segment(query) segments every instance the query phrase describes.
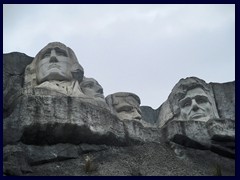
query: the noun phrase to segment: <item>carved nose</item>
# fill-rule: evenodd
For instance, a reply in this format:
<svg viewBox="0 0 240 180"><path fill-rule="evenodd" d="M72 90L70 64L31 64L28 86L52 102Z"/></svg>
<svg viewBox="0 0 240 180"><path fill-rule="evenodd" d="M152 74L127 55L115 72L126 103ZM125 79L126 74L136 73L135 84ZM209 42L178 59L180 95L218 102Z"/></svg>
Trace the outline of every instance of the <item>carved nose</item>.
<svg viewBox="0 0 240 180"><path fill-rule="evenodd" d="M138 119L139 121L141 118L141 116L139 112L134 108L134 112L133 115L134 113L133 117L134 119Z"/></svg>
<svg viewBox="0 0 240 180"><path fill-rule="evenodd" d="M197 111L199 108L199 107L195 100L193 98L192 105L192 109L193 111Z"/></svg>
<svg viewBox="0 0 240 180"><path fill-rule="evenodd" d="M103 89L101 88L97 90L97 93L103 94Z"/></svg>
<svg viewBox="0 0 240 180"><path fill-rule="evenodd" d="M58 62L57 58L55 56L51 56L50 61L48 62L53 63L54 63Z"/></svg>

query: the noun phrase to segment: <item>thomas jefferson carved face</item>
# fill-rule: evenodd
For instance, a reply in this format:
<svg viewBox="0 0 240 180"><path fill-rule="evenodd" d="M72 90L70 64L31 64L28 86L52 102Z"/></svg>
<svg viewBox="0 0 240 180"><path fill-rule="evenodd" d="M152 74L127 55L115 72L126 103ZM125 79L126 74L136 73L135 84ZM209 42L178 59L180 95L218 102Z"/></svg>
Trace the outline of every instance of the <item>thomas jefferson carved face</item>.
<svg viewBox="0 0 240 180"><path fill-rule="evenodd" d="M90 97L96 98L100 98L104 99L103 90L102 86L94 79L92 78L84 78L83 82L80 85L82 90L84 94Z"/></svg>
<svg viewBox="0 0 240 180"><path fill-rule="evenodd" d="M73 63L69 57L69 56L66 49L58 47L59 46L53 47L52 46L48 48L41 53L39 58L36 64L37 74L37 80L39 84L45 81L55 80L62 81L69 81L72 79L71 68L73 64Z"/></svg>
<svg viewBox="0 0 240 180"><path fill-rule="evenodd" d="M188 91L185 97L179 101L180 111L180 115L182 119L189 120L206 121L214 117L213 109L208 97L209 96L205 93L203 89L199 88L195 88Z"/></svg>

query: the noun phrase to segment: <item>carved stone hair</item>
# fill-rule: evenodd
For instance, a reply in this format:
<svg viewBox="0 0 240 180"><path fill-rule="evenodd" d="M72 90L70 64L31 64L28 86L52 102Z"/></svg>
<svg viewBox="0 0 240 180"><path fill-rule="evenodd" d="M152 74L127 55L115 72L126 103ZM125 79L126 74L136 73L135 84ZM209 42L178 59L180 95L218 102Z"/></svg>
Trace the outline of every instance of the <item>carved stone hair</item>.
<svg viewBox="0 0 240 180"><path fill-rule="evenodd" d="M215 117L217 118L219 117L215 102L214 95L210 85L205 82L205 81L200 79L196 77L189 77L185 79L182 78L173 88L168 98L169 99L170 107L174 115L174 117L178 117L180 114L180 112L179 101L185 97L188 91L197 88L201 88L207 95L209 99L210 103L213 108L213 112Z"/></svg>

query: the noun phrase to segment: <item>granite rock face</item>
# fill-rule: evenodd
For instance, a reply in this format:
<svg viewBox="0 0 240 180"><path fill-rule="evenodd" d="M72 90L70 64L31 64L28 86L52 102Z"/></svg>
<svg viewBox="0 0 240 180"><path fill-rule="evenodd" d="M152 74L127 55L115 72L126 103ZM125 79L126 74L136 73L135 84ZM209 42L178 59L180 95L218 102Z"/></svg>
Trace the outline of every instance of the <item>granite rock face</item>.
<svg viewBox="0 0 240 180"><path fill-rule="evenodd" d="M134 121L127 121L125 122L121 121L108 110L83 101L79 98L55 96L29 96L22 96L20 102L15 108L14 112L8 117L4 119L3 127L4 133L4 144L15 144L20 141L26 144L41 145L50 145L60 143L67 143L78 144L82 143L97 144L120 145L127 145L135 142L138 143L145 142L145 140L157 142L159 137L150 135L159 129L155 128L145 128L140 122Z"/></svg>
<svg viewBox="0 0 240 180"><path fill-rule="evenodd" d="M158 115L156 123L156 125L160 128L169 121L173 119L174 117L174 115L170 107L170 103L168 98L158 109L159 112Z"/></svg>
<svg viewBox="0 0 240 180"><path fill-rule="evenodd" d="M10 115L14 108L20 95L21 97L24 80L24 73L26 66L32 62L33 58L26 55L24 53L12 52L13 53L3 54L3 117L6 117Z"/></svg>
<svg viewBox="0 0 240 180"><path fill-rule="evenodd" d="M185 79L181 79L174 87L167 100L159 107L158 125L161 130L163 141L172 142L187 147L196 149L209 150L226 157L235 159L235 93L234 89L235 83L225 83L221 84L213 83L208 84L204 81L195 77L190 77Z"/></svg>
<svg viewBox="0 0 240 180"><path fill-rule="evenodd" d="M231 82L223 83L210 83L212 87L214 94L218 111L220 118L234 119L235 121L235 81Z"/></svg>
<svg viewBox="0 0 240 180"><path fill-rule="evenodd" d="M183 147L177 152L172 149L170 145L166 144L144 143L146 144L123 147L110 146L106 149L92 152L85 152L79 151L80 146L76 145L64 144L54 145L47 147L20 144L12 145L10 150L9 145L4 147L4 152L9 152L5 154L4 164L10 163L7 161L8 155L17 148L19 152L25 150L25 157L23 153L20 158L25 161L14 161L13 156L11 162L15 162L15 167L18 167L18 173L14 175L35 176L154 176L216 176L216 168L219 163L222 176L235 176L235 161L231 159L220 156L219 155L207 150L200 150ZM11 166L5 166L5 171L7 175L13 175L12 169L8 168ZM87 155L90 159L90 166L89 171L86 171L86 160ZM179 153L184 154L184 158L179 158ZM44 151L39 154L39 150ZM28 155L29 159L26 158Z"/></svg>
<svg viewBox="0 0 240 180"><path fill-rule="evenodd" d="M155 125L156 122L158 117L158 110L155 110L153 109L149 106L140 106L140 107L142 114L142 119L147 122L151 124Z"/></svg>
<svg viewBox="0 0 240 180"><path fill-rule="evenodd" d="M229 158L235 158L235 121L230 119L210 119L207 123L200 121L183 121L175 120L170 122L163 127L161 131L163 140L170 141L183 146L192 148L197 149L206 150L210 150L216 153Z"/></svg>
<svg viewBox="0 0 240 180"><path fill-rule="evenodd" d="M10 53L4 55L3 87L4 91L3 146L3 175L35 176L40 175L87 175L108 176L121 175L144 176L159 175L163 176L176 175L211 175L219 175L214 173L219 167L222 175L235 175L235 82L221 84L217 83L206 84L203 80L194 77L183 79L175 86L172 92L177 92L177 96L168 95L170 96L159 108L155 110L148 106L140 106L140 98L133 93L121 92L109 95L106 102L103 95L103 87L93 78L85 78L83 69L79 64L71 63L72 78L68 79L59 76L62 72L56 69L50 69L48 78L54 78L48 81L38 73L36 69L39 59L48 62L49 68L58 63L58 58L65 62L62 67L68 67L68 57L76 60L73 51L60 43L49 43L34 59L21 53ZM181 107L176 107L174 96L178 97L180 101L184 100ZM184 116L186 109L191 109L192 117ZM65 53L64 57L53 57L55 53ZM60 83L65 88L62 94ZM200 107L209 111L200 112ZM82 71L78 73L77 68L81 67ZM175 88L181 87L183 91ZM200 86L204 91L198 90ZM68 87L73 88L68 92ZM40 80L36 81L37 75ZM79 92L74 95L75 91Z"/></svg>

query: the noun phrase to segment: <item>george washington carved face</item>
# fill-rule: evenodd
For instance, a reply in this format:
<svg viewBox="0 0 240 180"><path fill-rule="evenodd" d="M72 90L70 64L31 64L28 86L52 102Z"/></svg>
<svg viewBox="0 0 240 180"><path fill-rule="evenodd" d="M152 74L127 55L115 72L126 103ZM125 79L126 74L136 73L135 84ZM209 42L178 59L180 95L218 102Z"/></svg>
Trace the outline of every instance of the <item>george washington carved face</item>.
<svg viewBox="0 0 240 180"><path fill-rule="evenodd" d="M55 80L64 81L69 81L73 78L71 72L71 68L73 64L73 62L69 57L67 49L60 47L56 45L57 46L51 46L47 48L40 54L39 58L36 63L37 79L38 83L41 83L45 81Z"/></svg>

